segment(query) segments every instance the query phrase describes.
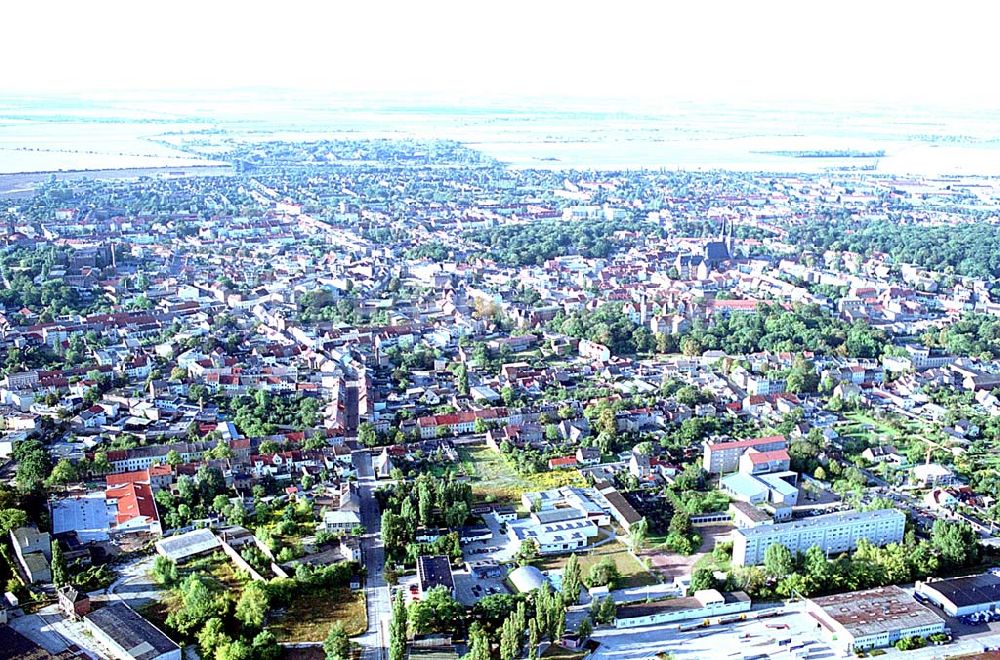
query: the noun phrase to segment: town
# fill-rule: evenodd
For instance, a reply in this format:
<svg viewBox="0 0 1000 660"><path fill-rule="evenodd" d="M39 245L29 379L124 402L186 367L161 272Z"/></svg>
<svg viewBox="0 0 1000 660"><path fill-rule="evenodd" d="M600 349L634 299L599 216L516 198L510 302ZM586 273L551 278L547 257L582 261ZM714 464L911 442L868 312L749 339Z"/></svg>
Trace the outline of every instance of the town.
<svg viewBox="0 0 1000 660"><path fill-rule="evenodd" d="M985 176L899 177L851 167L809 175L712 171L589 171L510 168L464 144L443 140L246 141L221 132L177 137L177 148L230 163L202 176L193 167L131 178L55 177L5 200L0 217L0 594L0 658L245 659L483 660L700 658L973 657L1000 646L1000 286L1000 181Z"/></svg>

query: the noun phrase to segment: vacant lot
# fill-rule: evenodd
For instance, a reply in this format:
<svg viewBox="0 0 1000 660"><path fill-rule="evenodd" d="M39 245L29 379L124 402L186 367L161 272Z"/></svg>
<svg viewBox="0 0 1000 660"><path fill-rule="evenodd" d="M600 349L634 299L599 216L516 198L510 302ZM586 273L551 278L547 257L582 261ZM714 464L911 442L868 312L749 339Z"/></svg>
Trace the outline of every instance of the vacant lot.
<svg viewBox="0 0 1000 660"><path fill-rule="evenodd" d="M656 576L651 573L618 540L593 549L585 554L581 552L577 553L584 578L588 573L591 567L606 558L610 558L615 563L621 576L617 588L640 587L658 583ZM560 570L564 568L568 560L568 556L543 557L536 563L541 570Z"/></svg>
<svg viewBox="0 0 1000 660"><path fill-rule="evenodd" d="M586 482L577 470L565 470L526 475L519 475L504 459L498 452L487 447L466 447L459 450L460 468L463 474L469 477L473 490L473 494L478 497L492 497L499 501L518 502L524 492L537 491L569 485L578 486L585 486Z"/></svg>
<svg viewBox="0 0 1000 660"><path fill-rule="evenodd" d="M319 592L297 596L290 607L283 611L275 612L272 623L268 627L280 642L312 642L323 641L334 623L341 622L348 634L352 636L360 634L367 628L367 620L364 596L363 592L352 592L347 588L340 588L327 593Z"/></svg>

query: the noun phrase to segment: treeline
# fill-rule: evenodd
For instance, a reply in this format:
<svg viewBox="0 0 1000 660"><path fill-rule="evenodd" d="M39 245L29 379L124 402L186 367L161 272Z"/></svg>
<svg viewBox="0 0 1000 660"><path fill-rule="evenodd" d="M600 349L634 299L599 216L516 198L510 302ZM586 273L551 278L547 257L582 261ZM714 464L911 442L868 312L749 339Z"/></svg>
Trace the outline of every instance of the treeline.
<svg viewBox="0 0 1000 660"><path fill-rule="evenodd" d="M844 250L867 254L874 252L886 252L897 262L913 263L921 267L937 271L944 271L950 267L959 275L983 278L995 278L1000 276L1000 226L983 222L933 226L898 223L886 220L861 221L839 219L823 222L811 222L791 227L787 239L789 244L797 245L804 249L823 250Z"/></svg>
<svg viewBox="0 0 1000 660"><path fill-rule="evenodd" d="M977 357L987 360L1000 358L1000 325L995 317L983 314L970 314L937 332L929 331L920 336L922 341L927 347L940 347L952 354L964 357Z"/></svg>
<svg viewBox="0 0 1000 660"><path fill-rule="evenodd" d="M680 347L685 354L698 355L707 350L722 350L729 354L746 354L761 351L784 352L797 352L810 351L821 354L833 354L859 358L878 358L889 341L884 332L861 322L849 324L834 317L818 305L797 305L787 310L781 306L764 304L752 313L716 317L711 326L699 319L694 320L690 331L681 336Z"/></svg>
<svg viewBox="0 0 1000 660"><path fill-rule="evenodd" d="M908 582L934 575L939 571L958 569L976 564L980 559L977 535L969 524L939 520L934 523L929 540L917 540L912 530L908 532L903 542L878 547L863 539L859 540L857 550L849 555L845 553L831 560L818 546L811 547L806 553L794 555L784 545L776 544L766 549L763 566L738 567L729 572L726 580L721 583L714 578L712 568L700 568L692 574L691 590L708 588L741 589L756 599L801 597L858 590ZM730 550L724 547L717 550L716 559L726 559L722 554Z"/></svg>
<svg viewBox="0 0 1000 660"><path fill-rule="evenodd" d="M288 395L273 395L265 390L257 390L252 395L248 394L221 400L221 408L230 416L241 432L250 437L261 437L275 434L280 426L287 426L302 430L314 427L321 422L319 398L299 393Z"/></svg>
<svg viewBox="0 0 1000 660"><path fill-rule="evenodd" d="M647 221L634 219L618 220L586 220L564 221L559 219L538 221L529 224L505 225L467 232L464 237L482 244L487 248L489 257L503 264L511 266L540 265L552 257L576 254L592 258L607 257L613 253L616 246L613 236L618 231L630 231L659 235L661 230Z"/></svg>

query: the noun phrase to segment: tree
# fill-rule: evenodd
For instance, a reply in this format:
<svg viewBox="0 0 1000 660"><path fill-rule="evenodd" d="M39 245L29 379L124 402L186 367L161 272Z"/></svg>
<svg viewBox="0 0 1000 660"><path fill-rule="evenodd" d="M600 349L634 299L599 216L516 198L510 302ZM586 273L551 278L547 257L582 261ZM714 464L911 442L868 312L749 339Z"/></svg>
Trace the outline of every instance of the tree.
<svg viewBox="0 0 1000 660"><path fill-rule="evenodd" d="M478 622L474 622L469 628L468 641L468 652L461 660L491 660L491 644L487 632Z"/></svg>
<svg viewBox="0 0 1000 660"><path fill-rule="evenodd" d="M205 658L209 658L213 657L216 649L221 646L231 642L231 638L225 633L223 621L217 616L207 620L198 633L196 637L200 652L201 657Z"/></svg>
<svg viewBox="0 0 1000 660"><path fill-rule="evenodd" d="M585 642L591 635L593 631L593 627L589 617L585 617L578 626L577 630L577 634L581 643Z"/></svg>
<svg viewBox="0 0 1000 660"><path fill-rule="evenodd" d="M408 614L401 590L393 601L389 631L389 660L404 660L406 653L408 618Z"/></svg>
<svg viewBox="0 0 1000 660"><path fill-rule="evenodd" d="M336 622L330 629L323 643L323 649L326 656L326 660L350 660L351 645L350 640L341 622Z"/></svg>
<svg viewBox="0 0 1000 660"><path fill-rule="evenodd" d="M21 509L10 508L0 509L0 536L6 538L11 531L27 525L28 519L26 512Z"/></svg>
<svg viewBox="0 0 1000 660"><path fill-rule="evenodd" d="M51 545L51 575L53 584L58 588L66 584L67 580L66 564L64 555L61 546L57 540L52 540Z"/></svg>
<svg viewBox="0 0 1000 660"><path fill-rule="evenodd" d="M454 630L457 623L464 615L464 607L456 601L449 590L445 587L433 587L425 594L423 599L415 602L410 605L407 615L412 631L416 634L425 634L429 632L440 632Z"/></svg>
<svg viewBox="0 0 1000 660"><path fill-rule="evenodd" d="M172 559L158 554L154 561L153 567L151 571L151 575L158 584L169 587L176 583L178 578L178 573L176 563Z"/></svg>
<svg viewBox="0 0 1000 660"><path fill-rule="evenodd" d="M112 468L105 452L96 452L93 459L91 462L90 467L91 474L102 475L110 472Z"/></svg>
<svg viewBox="0 0 1000 660"><path fill-rule="evenodd" d="M274 634L267 630L259 632L253 639L251 646L253 660L278 660L282 657L283 651Z"/></svg>
<svg viewBox="0 0 1000 660"><path fill-rule="evenodd" d="M244 588L237 602L235 613L236 618L246 626L253 628L261 628L264 622L269 602L267 589L263 583L258 581L251 581Z"/></svg>
<svg viewBox="0 0 1000 660"><path fill-rule="evenodd" d="M978 558L978 543L976 535L971 526L965 522L946 521L939 519L933 523L930 538L932 547L939 553L942 562L947 566L957 567L968 565L975 562Z"/></svg>
<svg viewBox="0 0 1000 660"><path fill-rule="evenodd" d="M524 538L521 543L515 558L520 566L524 566L530 563L538 557L539 550L537 541L529 538Z"/></svg>
<svg viewBox="0 0 1000 660"><path fill-rule="evenodd" d="M528 660L537 660L537 654L540 637L538 626L535 619L531 619L529 622L528 654Z"/></svg>
<svg viewBox="0 0 1000 660"><path fill-rule="evenodd" d="M781 578L793 572L794 566L793 558L788 548L780 543L774 543L765 549L764 562L764 570L767 575L774 578Z"/></svg>
<svg viewBox="0 0 1000 660"><path fill-rule="evenodd" d="M643 548L646 542L648 533L648 520L644 517L630 527L629 531L628 542L631 549L635 552Z"/></svg>
<svg viewBox="0 0 1000 660"><path fill-rule="evenodd" d="M377 438L375 426L370 422L363 422L358 425L357 434L358 442L367 447L374 447L377 443Z"/></svg>
<svg viewBox="0 0 1000 660"><path fill-rule="evenodd" d="M617 566L613 560L609 557L605 557L592 566L588 572L587 581L588 586L592 587L599 586L607 586L612 589L620 577L620 573Z"/></svg>
<svg viewBox="0 0 1000 660"><path fill-rule="evenodd" d="M815 470L813 475L815 479L821 481L825 481L827 477L826 472L822 466L817 466Z"/></svg>
<svg viewBox="0 0 1000 660"><path fill-rule="evenodd" d="M693 571L688 590L688 594L691 595L698 591L717 588L717 582L714 576L714 572L710 569L706 568L700 568Z"/></svg>
<svg viewBox="0 0 1000 660"><path fill-rule="evenodd" d="M167 464L173 467L183 463L183 458L176 450L172 449L167 452L165 459Z"/></svg>
<svg viewBox="0 0 1000 660"><path fill-rule="evenodd" d="M250 645L241 639L238 639L227 643L224 643L217 647L214 658L217 660L254 660L253 651Z"/></svg>
<svg viewBox="0 0 1000 660"><path fill-rule="evenodd" d="M582 579L582 571L577 556L574 552L568 560L563 572L562 581L562 595L563 601L567 606L574 605L578 602Z"/></svg>
<svg viewBox="0 0 1000 660"><path fill-rule="evenodd" d="M54 466L48 480L52 484L67 484L78 480L79 478L77 467L67 458L63 458Z"/></svg>

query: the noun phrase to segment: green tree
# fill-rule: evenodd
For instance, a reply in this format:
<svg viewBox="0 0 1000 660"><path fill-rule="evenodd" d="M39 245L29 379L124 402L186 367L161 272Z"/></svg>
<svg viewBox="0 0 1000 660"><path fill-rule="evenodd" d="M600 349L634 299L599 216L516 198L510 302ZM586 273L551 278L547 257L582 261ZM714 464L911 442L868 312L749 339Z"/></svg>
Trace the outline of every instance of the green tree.
<svg viewBox="0 0 1000 660"><path fill-rule="evenodd" d="M178 573L176 563L171 559L165 556L157 555L151 570L151 575L158 584L169 587L176 583L178 578Z"/></svg>
<svg viewBox="0 0 1000 660"><path fill-rule="evenodd" d="M563 602L568 606L576 604L579 599L579 595L582 582L582 571L577 556L574 552L568 560L563 572L562 579L562 594Z"/></svg>
<svg viewBox="0 0 1000 660"><path fill-rule="evenodd" d="M780 579L794 571L794 562L791 553L787 547L779 543L774 543L765 549L764 560L764 569L766 574L771 577Z"/></svg>
<svg viewBox="0 0 1000 660"><path fill-rule="evenodd" d="M9 508L0 509L0 537L6 538L10 531L23 527L28 523L27 513L23 509Z"/></svg>
<svg viewBox="0 0 1000 660"><path fill-rule="evenodd" d="M474 622L469 628L468 641L468 652L461 660L491 660L491 643L488 635L486 631L478 622Z"/></svg>
<svg viewBox="0 0 1000 660"><path fill-rule="evenodd" d="M408 622L408 614L401 590L393 601L389 631L389 660L404 660L406 653Z"/></svg>
<svg viewBox="0 0 1000 660"><path fill-rule="evenodd" d="M165 459L167 464L173 467L183 463L183 458L176 450L172 449L167 452Z"/></svg>
<svg viewBox="0 0 1000 660"><path fill-rule="evenodd" d="M53 468L48 480L49 484L65 484L73 482L79 479L77 468L69 459L64 458L59 460Z"/></svg>
<svg viewBox="0 0 1000 660"><path fill-rule="evenodd" d="M251 646L252 656L253 660L278 660L282 657L283 651L282 647L278 643L276 637L269 630L264 630L259 633L253 638Z"/></svg>
<svg viewBox="0 0 1000 660"><path fill-rule="evenodd" d="M323 649L327 660L350 660L351 642L341 622L336 622L330 629L323 643Z"/></svg>
<svg viewBox="0 0 1000 660"><path fill-rule="evenodd" d="M377 443L377 435L374 425L370 422L363 422L358 426L357 433L358 442L367 447L374 447Z"/></svg>
<svg viewBox="0 0 1000 660"><path fill-rule="evenodd" d="M67 580L66 561L61 546L57 540L51 541L51 575L53 584L58 588L66 584Z"/></svg>
<svg viewBox="0 0 1000 660"><path fill-rule="evenodd" d="M235 613L236 618L244 625L253 628L262 628L269 603L267 590L264 584L258 581L251 581L244 588L237 602Z"/></svg>
<svg viewBox="0 0 1000 660"><path fill-rule="evenodd" d="M225 633L225 628L222 619L217 617L209 618L195 636L198 644L201 657L206 658L212 658L217 648L231 642L231 638Z"/></svg>
<svg viewBox="0 0 1000 660"><path fill-rule="evenodd" d="M978 542L975 532L967 522L955 522L938 519L933 524L930 537L932 547L938 552L944 565L954 567L964 566L974 563L978 558Z"/></svg>
<svg viewBox="0 0 1000 660"><path fill-rule="evenodd" d="M588 572L587 581L588 586L592 587L599 586L606 586L613 588L620 577L620 573L618 567L610 557L605 557L591 566Z"/></svg>

